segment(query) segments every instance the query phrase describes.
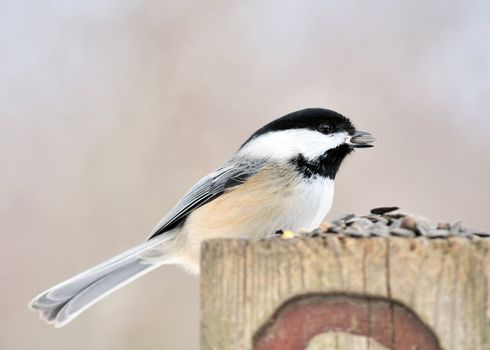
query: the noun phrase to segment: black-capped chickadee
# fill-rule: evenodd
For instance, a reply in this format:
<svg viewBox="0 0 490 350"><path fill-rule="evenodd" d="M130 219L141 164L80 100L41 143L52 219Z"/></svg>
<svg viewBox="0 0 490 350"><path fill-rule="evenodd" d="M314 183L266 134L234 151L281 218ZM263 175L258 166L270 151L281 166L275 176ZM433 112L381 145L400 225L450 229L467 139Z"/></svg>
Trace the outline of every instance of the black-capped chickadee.
<svg viewBox="0 0 490 350"><path fill-rule="evenodd" d="M199 273L200 246L203 241L212 238L263 238L273 236L277 230L311 230L317 228L331 208L334 191L334 179L343 160L355 148L370 147L374 139L370 134L356 130L348 118L331 110L312 108L294 112L271 122L254 133L239 149L231 160L199 181L158 224L145 242L127 251L43 292L31 301L30 307L40 312L42 318L58 327L65 325L93 304L115 290L163 264L178 264L195 273Z"/></svg>

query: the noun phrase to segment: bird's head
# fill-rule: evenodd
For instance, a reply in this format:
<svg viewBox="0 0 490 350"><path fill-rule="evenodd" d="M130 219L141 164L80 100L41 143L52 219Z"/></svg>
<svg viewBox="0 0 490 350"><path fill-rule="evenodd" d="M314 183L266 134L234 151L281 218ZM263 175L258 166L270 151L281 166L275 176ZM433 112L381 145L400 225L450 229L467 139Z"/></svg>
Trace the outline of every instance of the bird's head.
<svg viewBox="0 0 490 350"><path fill-rule="evenodd" d="M290 160L301 157L308 161L314 162L330 156L339 159L339 164L353 149L371 147L375 139L367 132L358 131L347 117L328 109L316 108L310 108L293 112L273 121L256 131L239 149L238 155L253 158L267 158L273 160Z"/></svg>

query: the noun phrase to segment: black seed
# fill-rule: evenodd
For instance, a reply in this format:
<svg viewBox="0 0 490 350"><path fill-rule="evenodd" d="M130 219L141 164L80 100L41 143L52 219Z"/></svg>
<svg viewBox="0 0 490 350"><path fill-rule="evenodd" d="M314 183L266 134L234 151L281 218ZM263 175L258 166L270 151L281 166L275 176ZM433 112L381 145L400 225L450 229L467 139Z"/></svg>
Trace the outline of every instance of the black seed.
<svg viewBox="0 0 490 350"><path fill-rule="evenodd" d="M396 214L385 214L385 217L387 217L391 219L401 219L405 217L407 215L402 214L398 214L394 213Z"/></svg>
<svg viewBox="0 0 490 350"><path fill-rule="evenodd" d="M380 208L375 208L370 211L372 213L370 214L382 215L387 213L392 212L399 209L399 207L378 207Z"/></svg>

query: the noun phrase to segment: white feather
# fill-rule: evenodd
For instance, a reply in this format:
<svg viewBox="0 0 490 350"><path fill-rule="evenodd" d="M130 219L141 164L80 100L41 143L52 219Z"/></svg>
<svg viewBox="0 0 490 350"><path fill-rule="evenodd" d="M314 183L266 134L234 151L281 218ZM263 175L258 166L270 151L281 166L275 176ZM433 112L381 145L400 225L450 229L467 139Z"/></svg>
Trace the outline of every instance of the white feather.
<svg viewBox="0 0 490 350"><path fill-rule="evenodd" d="M307 181L298 184L295 191L296 193L294 200L296 211L296 216L291 219L298 223L295 228L293 225L293 230L305 230L310 231L318 227L322 222L330 210L333 202L334 194L334 182L332 179L320 177L317 177Z"/></svg>
<svg viewBox="0 0 490 350"><path fill-rule="evenodd" d="M305 157L309 159L315 159L326 151L336 147L345 142L348 137L347 132L340 132L326 135L314 130L304 129L291 129L289 130L277 131L264 134L248 142L243 148L238 151L237 155L242 157L259 158L268 158L272 160L286 160L300 153Z"/></svg>
<svg viewBox="0 0 490 350"><path fill-rule="evenodd" d="M30 302L30 307L40 312L42 318L49 323L54 323L56 327L62 327L95 303L106 296L130 282L166 262L165 249L159 246L174 238L172 231L145 242L67 280L41 293ZM158 261L146 262L144 258L146 254L150 254L157 249L161 256Z"/></svg>

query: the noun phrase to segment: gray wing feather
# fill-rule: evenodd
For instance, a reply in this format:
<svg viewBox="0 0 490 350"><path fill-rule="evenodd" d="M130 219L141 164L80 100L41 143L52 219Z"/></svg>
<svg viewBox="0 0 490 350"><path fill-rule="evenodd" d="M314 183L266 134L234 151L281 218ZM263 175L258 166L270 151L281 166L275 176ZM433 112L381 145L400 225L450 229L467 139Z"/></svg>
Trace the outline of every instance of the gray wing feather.
<svg viewBox="0 0 490 350"><path fill-rule="evenodd" d="M196 183L184 197L180 201L160 222L154 229L150 235L149 240L175 227L195 209L205 204L232 189L247 181L247 179L256 174L262 167L265 162L264 160L259 160L249 161L246 160L237 162L231 162L208 175Z"/></svg>

